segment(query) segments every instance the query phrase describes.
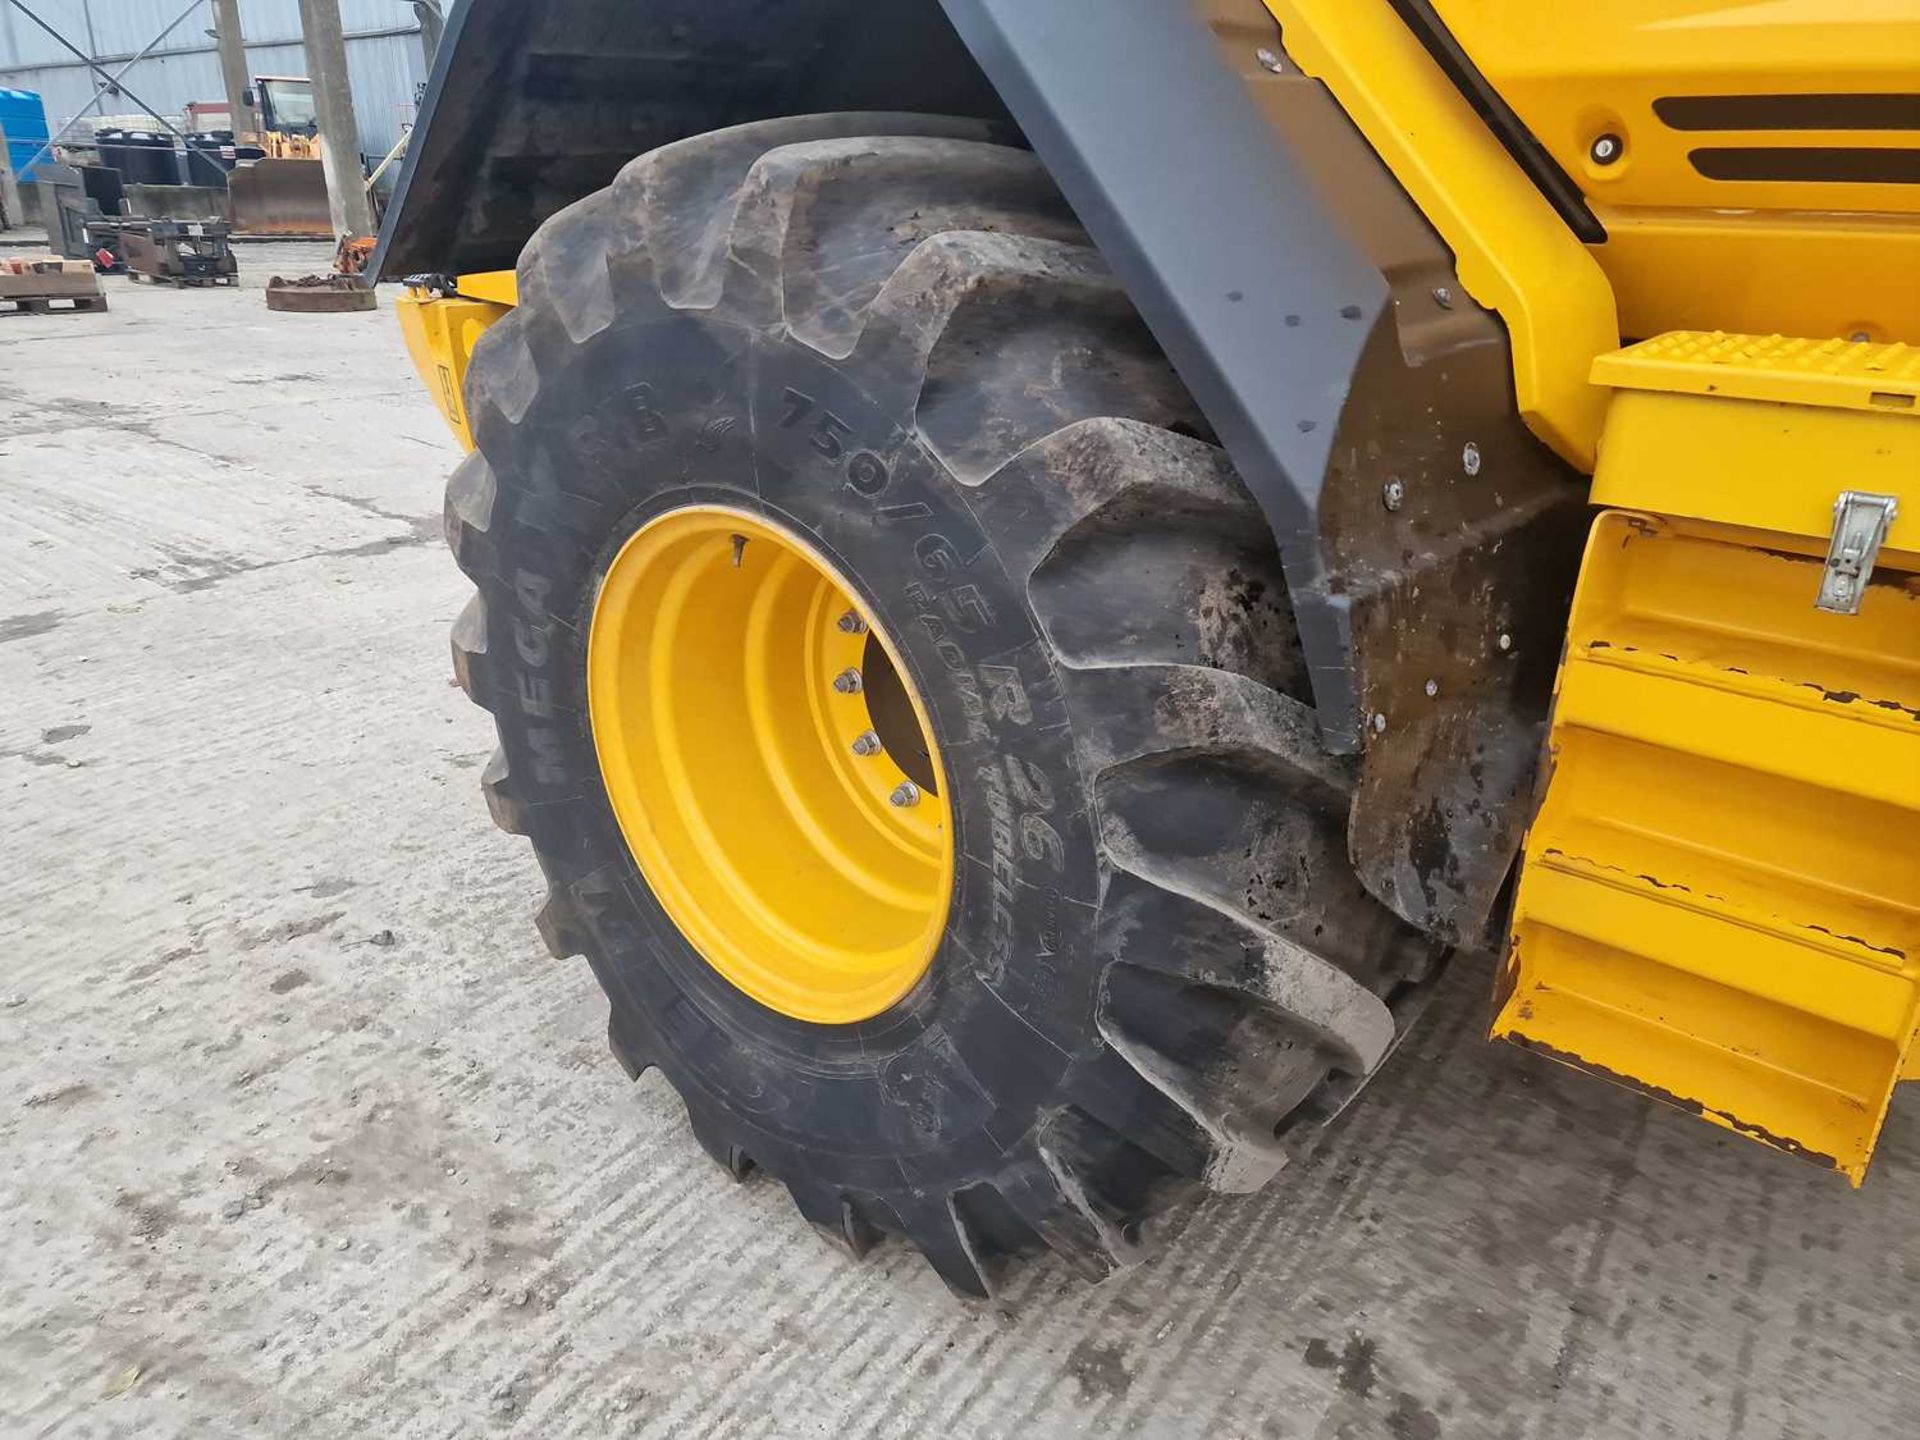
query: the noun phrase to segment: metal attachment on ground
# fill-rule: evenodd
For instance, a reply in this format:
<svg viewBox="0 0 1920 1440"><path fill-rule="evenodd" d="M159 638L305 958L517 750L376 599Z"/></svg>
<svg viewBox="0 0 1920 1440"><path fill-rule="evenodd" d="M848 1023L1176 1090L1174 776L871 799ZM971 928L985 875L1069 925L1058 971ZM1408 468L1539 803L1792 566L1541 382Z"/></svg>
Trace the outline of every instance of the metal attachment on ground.
<svg viewBox="0 0 1920 1440"><path fill-rule="evenodd" d="M921 793L917 785L910 781L902 781L891 793L889 797L890 803L897 807L909 807L919 804Z"/></svg>
<svg viewBox="0 0 1920 1440"><path fill-rule="evenodd" d="M1817 609L1838 614L1853 615L1859 612L1866 577L1871 574L1880 550L1898 510L1895 496L1850 490L1841 492L1835 503L1833 527L1819 591L1815 603Z"/></svg>
<svg viewBox="0 0 1920 1440"><path fill-rule="evenodd" d="M1465 472L1468 476L1476 476L1481 468L1481 454L1477 445L1469 441L1465 446L1462 453L1462 461Z"/></svg>
<svg viewBox="0 0 1920 1440"><path fill-rule="evenodd" d="M290 280L277 276L271 278L266 290L266 304L270 310L289 313L341 313L374 310L377 306L374 289L361 277L335 274L300 277Z"/></svg>
<svg viewBox="0 0 1920 1440"><path fill-rule="evenodd" d="M111 270L126 272L130 282L140 280L179 288L238 284L237 262L230 249L230 225L218 220L185 221L131 217L87 218L83 225L88 243L111 256Z"/></svg>
<svg viewBox="0 0 1920 1440"><path fill-rule="evenodd" d="M833 688L838 692L844 694L859 693L863 688L863 678L857 669L849 667L838 674L833 681Z"/></svg>
<svg viewBox="0 0 1920 1440"><path fill-rule="evenodd" d="M851 748L856 755L871 756L880 752L882 748L881 740L872 729L863 732L852 741Z"/></svg>
<svg viewBox="0 0 1920 1440"><path fill-rule="evenodd" d="M1274 51L1263 47L1256 51L1256 59L1263 68L1273 73L1284 73L1286 68L1284 60Z"/></svg>
<svg viewBox="0 0 1920 1440"><path fill-rule="evenodd" d="M365 273L376 245L376 237L369 235L343 236L337 244L333 268L336 273L350 275L361 275Z"/></svg>
<svg viewBox="0 0 1920 1440"><path fill-rule="evenodd" d="M1436 304L1443 309L1450 309L1453 301L1453 295L1451 289L1445 286L1434 287L1431 293Z"/></svg>
<svg viewBox="0 0 1920 1440"><path fill-rule="evenodd" d="M868 629L867 622L855 610L848 610L839 617L837 624L839 629L843 632L851 634L864 634Z"/></svg>
<svg viewBox="0 0 1920 1440"><path fill-rule="evenodd" d="M1439 692L1439 686L1437 680L1430 678L1425 681L1423 688L1426 695L1430 698L1436 698Z"/></svg>
<svg viewBox="0 0 1920 1440"><path fill-rule="evenodd" d="M1592 144L1589 155L1596 164L1609 165L1618 160L1624 151L1624 144L1620 136L1608 132L1596 138Z"/></svg>
<svg viewBox="0 0 1920 1440"><path fill-rule="evenodd" d="M1403 482L1397 478L1390 478L1383 487L1382 496L1384 507L1391 512L1401 509L1405 496L1405 488Z"/></svg>

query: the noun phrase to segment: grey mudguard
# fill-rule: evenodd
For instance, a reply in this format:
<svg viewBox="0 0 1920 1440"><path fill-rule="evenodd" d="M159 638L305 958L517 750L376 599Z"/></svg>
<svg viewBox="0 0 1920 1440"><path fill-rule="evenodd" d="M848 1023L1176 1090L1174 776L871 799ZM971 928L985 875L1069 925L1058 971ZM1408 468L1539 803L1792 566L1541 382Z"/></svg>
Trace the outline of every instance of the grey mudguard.
<svg viewBox="0 0 1920 1440"><path fill-rule="evenodd" d="M1218 44L1196 9L1189 4L1058 0L941 0L945 8L1206 414L1275 530L1310 671L1324 738L1334 751L1354 751L1361 737L1346 601L1325 589L1318 508L1332 446L1363 349L1390 296L1385 280L1334 218L1221 59Z"/></svg>

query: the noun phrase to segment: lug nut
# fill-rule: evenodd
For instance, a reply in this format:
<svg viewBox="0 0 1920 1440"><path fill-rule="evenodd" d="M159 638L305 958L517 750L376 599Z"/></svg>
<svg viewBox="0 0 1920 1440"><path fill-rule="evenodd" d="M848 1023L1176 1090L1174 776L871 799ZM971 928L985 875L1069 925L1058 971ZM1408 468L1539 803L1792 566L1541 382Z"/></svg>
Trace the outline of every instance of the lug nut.
<svg viewBox="0 0 1920 1440"><path fill-rule="evenodd" d="M1437 680L1430 678L1425 681L1423 689L1425 694L1430 698L1436 698L1439 692L1439 686Z"/></svg>
<svg viewBox="0 0 1920 1440"><path fill-rule="evenodd" d="M1403 482L1395 477L1387 481L1383 488L1382 498L1385 508L1390 511L1396 511L1401 508L1405 497L1405 488Z"/></svg>
<svg viewBox="0 0 1920 1440"><path fill-rule="evenodd" d="M920 799L920 790L912 781L904 781L891 792L889 799L891 804L897 807L910 807L918 804Z"/></svg>
<svg viewBox="0 0 1920 1440"><path fill-rule="evenodd" d="M1462 456L1463 469L1468 476L1475 476L1480 472L1482 464L1481 452L1475 442L1469 442L1463 447Z"/></svg>
<svg viewBox="0 0 1920 1440"><path fill-rule="evenodd" d="M863 678L857 669L849 667L836 676L833 682L833 688L838 692L844 694L859 693L863 688Z"/></svg>
<svg viewBox="0 0 1920 1440"><path fill-rule="evenodd" d="M848 610L840 616L837 623L839 630L849 634L861 634L866 632L868 628L867 622L855 610Z"/></svg>
<svg viewBox="0 0 1920 1440"><path fill-rule="evenodd" d="M866 730L852 740L851 749L856 755L869 756L879 753L882 748L879 738L873 730Z"/></svg>

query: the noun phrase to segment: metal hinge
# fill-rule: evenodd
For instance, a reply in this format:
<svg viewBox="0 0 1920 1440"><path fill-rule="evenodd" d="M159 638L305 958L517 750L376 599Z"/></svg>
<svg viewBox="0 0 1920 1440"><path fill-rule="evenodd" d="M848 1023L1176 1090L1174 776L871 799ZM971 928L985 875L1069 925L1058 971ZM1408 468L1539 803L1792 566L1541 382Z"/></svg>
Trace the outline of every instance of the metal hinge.
<svg viewBox="0 0 1920 1440"><path fill-rule="evenodd" d="M1815 608L1838 614L1858 614L1866 582L1874 567L1879 552L1898 510L1895 496L1865 492L1843 491L1835 502L1833 528Z"/></svg>

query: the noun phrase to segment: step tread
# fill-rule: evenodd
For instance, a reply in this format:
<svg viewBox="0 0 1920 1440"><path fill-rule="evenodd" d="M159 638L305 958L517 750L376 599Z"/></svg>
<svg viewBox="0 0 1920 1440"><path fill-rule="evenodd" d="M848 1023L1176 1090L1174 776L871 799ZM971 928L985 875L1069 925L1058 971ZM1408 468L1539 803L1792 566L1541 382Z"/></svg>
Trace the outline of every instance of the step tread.
<svg viewBox="0 0 1920 1440"><path fill-rule="evenodd" d="M1596 358L1591 375L1596 383L1615 387L1863 410L1920 417L1920 349L1906 344L1678 330L1663 334Z"/></svg>

